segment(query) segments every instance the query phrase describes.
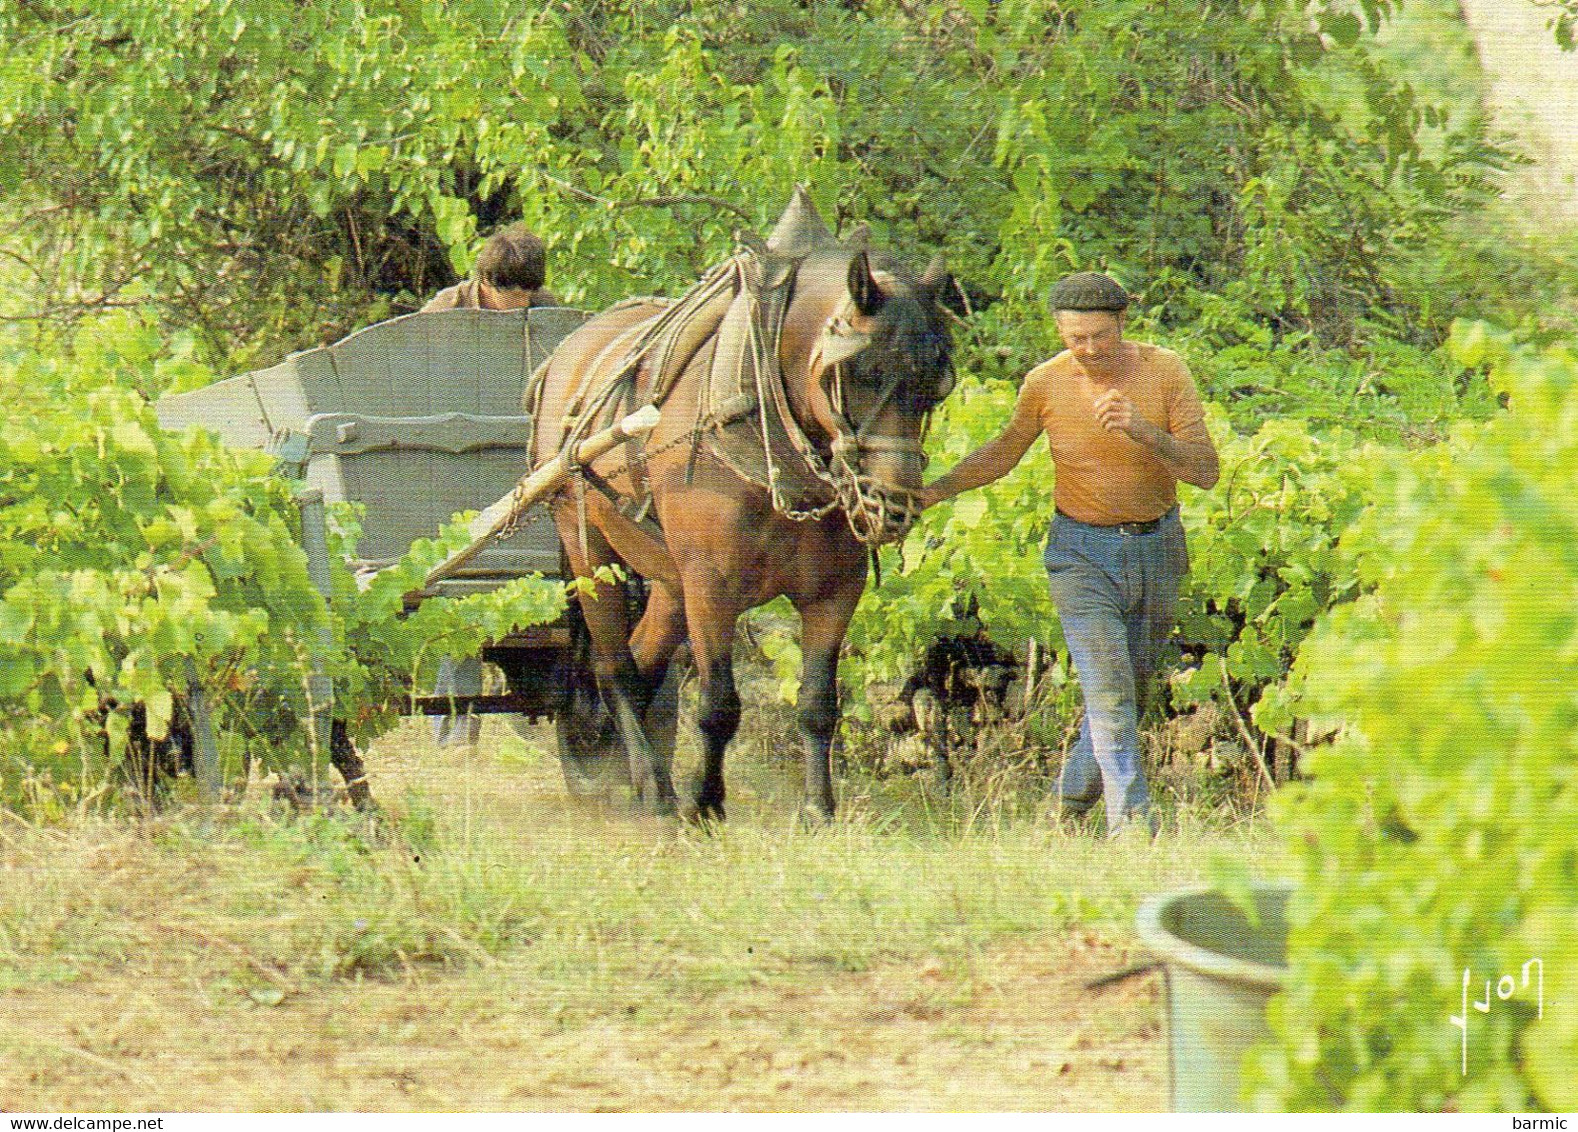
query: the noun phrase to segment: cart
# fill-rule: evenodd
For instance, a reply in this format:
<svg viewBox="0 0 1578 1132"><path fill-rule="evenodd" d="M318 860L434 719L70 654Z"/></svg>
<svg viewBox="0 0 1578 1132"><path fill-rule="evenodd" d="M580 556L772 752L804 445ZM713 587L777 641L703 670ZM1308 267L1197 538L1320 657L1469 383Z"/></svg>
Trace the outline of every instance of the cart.
<svg viewBox="0 0 1578 1132"><path fill-rule="evenodd" d="M312 574L327 598L330 594L323 507L340 501L363 504L362 533L351 570L364 578L400 560L417 537L431 537L459 511L497 510L528 468L532 421L521 408L527 380L561 340L591 316L573 308L538 308L512 311L461 309L404 315L361 330L334 344L294 354L280 364L160 400L155 407L163 428L202 425L232 446L264 449L277 457L286 473L302 480L303 538ZM604 789L613 735L592 687L588 642L573 603L560 620L489 642L480 657L504 671L507 692L487 695L410 695L409 708L418 714L516 713L533 720L554 719L567 785L575 792ZM447 570L408 602L479 592L527 575L563 576L568 566L553 522L540 506L514 518L512 532L494 538L483 532L461 565ZM328 708L310 723L338 755L349 745ZM323 685L313 702L332 705L332 689Z"/></svg>

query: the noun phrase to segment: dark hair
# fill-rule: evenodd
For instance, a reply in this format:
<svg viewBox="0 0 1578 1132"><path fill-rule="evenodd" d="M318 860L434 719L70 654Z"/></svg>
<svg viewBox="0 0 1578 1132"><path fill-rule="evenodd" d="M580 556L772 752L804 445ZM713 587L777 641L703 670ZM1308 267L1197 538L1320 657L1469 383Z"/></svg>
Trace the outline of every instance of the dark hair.
<svg viewBox="0 0 1578 1132"><path fill-rule="evenodd" d="M516 290L538 290L544 285L546 255L543 241L522 224L515 224L493 235L484 246L477 259L474 271L476 279L494 288Z"/></svg>
<svg viewBox="0 0 1578 1132"><path fill-rule="evenodd" d="M1059 311L1096 311L1121 312L1128 307L1131 298L1122 286L1105 274L1089 271L1068 275L1052 287L1049 297L1049 306L1054 314Z"/></svg>

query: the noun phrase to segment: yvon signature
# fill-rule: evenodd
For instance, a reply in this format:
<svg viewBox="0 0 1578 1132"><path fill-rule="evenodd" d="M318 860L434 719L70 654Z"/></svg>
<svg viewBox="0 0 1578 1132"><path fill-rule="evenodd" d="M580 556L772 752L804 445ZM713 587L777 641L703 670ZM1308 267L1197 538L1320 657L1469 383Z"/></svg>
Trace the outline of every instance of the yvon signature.
<svg viewBox="0 0 1578 1132"><path fill-rule="evenodd" d="M1472 975L1470 968L1464 968L1462 978L1462 1014L1449 1016L1451 1024L1462 1029L1462 1075L1467 1075L1470 990ZM1536 957L1524 963L1521 970L1521 989L1529 989L1531 968L1535 969L1535 989L1538 1018L1543 1018L1543 961ZM1495 984L1495 998L1502 1001L1510 1000L1520 989L1517 978L1512 974L1503 974ZM1492 1007L1492 982L1488 978L1485 982L1483 1002L1477 999L1471 1004L1479 1013L1489 1014Z"/></svg>

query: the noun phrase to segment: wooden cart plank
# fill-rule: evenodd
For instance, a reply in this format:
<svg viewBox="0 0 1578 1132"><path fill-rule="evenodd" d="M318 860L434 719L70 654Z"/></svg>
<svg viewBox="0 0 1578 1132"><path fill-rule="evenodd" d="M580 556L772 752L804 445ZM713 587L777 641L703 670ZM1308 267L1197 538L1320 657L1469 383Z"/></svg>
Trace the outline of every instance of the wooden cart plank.
<svg viewBox="0 0 1578 1132"><path fill-rule="evenodd" d="M522 366L527 377L547 358L563 339L586 322L590 316L587 312L572 308L545 307L530 309L528 317L528 351Z"/></svg>
<svg viewBox="0 0 1578 1132"><path fill-rule="evenodd" d="M177 430L193 425L199 425L216 432L224 443L233 447L262 448L268 444L272 433L268 417L254 384L254 378L261 375L244 374L189 393L169 396L161 399L154 405L162 428Z"/></svg>

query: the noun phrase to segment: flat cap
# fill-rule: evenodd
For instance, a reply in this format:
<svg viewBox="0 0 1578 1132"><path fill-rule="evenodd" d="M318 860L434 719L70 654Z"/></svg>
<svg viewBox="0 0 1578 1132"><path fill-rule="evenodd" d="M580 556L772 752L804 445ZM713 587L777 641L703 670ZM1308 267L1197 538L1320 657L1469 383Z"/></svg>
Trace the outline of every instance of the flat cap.
<svg viewBox="0 0 1578 1132"><path fill-rule="evenodd" d="M1054 311L1124 311L1131 299L1122 286L1105 274L1086 271L1066 276L1052 287L1049 297L1049 306Z"/></svg>

